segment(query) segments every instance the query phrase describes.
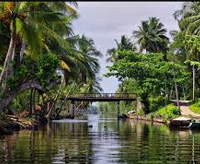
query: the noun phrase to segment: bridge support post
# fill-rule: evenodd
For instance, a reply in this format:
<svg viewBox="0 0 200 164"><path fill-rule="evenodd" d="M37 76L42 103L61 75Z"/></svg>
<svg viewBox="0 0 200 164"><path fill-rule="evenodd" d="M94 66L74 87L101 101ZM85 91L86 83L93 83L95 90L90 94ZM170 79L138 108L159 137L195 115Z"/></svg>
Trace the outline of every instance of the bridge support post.
<svg viewBox="0 0 200 164"><path fill-rule="evenodd" d="M117 116L119 119L120 111L120 101L117 101Z"/></svg>
<svg viewBox="0 0 200 164"><path fill-rule="evenodd" d="M75 103L76 102L72 101L72 107L71 118L75 119L74 118L75 108Z"/></svg>

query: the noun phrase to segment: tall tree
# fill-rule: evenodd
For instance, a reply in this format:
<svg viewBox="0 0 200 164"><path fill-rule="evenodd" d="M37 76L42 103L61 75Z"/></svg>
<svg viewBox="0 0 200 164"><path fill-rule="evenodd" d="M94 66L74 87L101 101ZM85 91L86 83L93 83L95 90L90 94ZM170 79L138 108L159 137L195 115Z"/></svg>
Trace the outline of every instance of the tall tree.
<svg viewBox="0 0 200 164"><path fill-rule="evenodd" d="M185 4L184 2L182 9L175 11L173 15L176 20L178 20L180 31L175 36L176 38L181 35L182 37L182 43L183 43L187 53L186 56L187 59L190 60L196 61L200 60L199 53L199 52L196 46L192 46L188 44L184 44L184 41L188 39L186 38L191 35L195 35L199 36L200 34L200 27L199 29L200 23L200 16L199 12L200 8L200 3L198 2L186 2ZM175 43L177 43L176 41Z"/></svg>
<svg viewBox="0 0 200 164"><path fill-rule="evenodd" d="M136 51L136 46L132 43L131 39L127 37L124 35L122 35L120 39L120 42L119 42L115 39L116 44L117 46L116 48L108 49L107 54L109 57L107 59L108 63L109 61L113 62L118 61L116 60L121 59L121 57L118 53L117 51L128 50L130 50L134 52Z"/></svg>
<svg viewBox="0 0 200 164"><path fill-rule="evenodd" d="M140 54L144 49L147 52L153 53L160 52L164 53L164 57L166 60L166 52L168 48L169 39L168 38L166 35L167 30L165 29L163 24L162 24L158 18L154 17L150 17L149 20L145 21L142 21L141 26L139 26L139 30L137 30L133 31L133 36L137 39L137 43L140 45L139 50Z"/></svg>
<svg viewBox="0 0 200 164"><path fill-rule="evenodd" d="M24 44L27 45L26 52L31 55L36 55L40 53L44 48L48 49L45 43L45 35L55 39L61 43L62 37L54 31L54 26L64 24L68 21L65 14L68 13L68 15L76 15L75 10L69 6L64 2L60 2L59 5L53 2L1 2L0 7L1 15L0 20L4 22L11 30L9 47L5 58L2 71L0 75L0 84L5 77L5 73L10 63L11 59L13 59L15 55L20 56L16 52L15 47L16 49L17 44L22 45ZM51 8L54 6L54 9Z"/></svg>

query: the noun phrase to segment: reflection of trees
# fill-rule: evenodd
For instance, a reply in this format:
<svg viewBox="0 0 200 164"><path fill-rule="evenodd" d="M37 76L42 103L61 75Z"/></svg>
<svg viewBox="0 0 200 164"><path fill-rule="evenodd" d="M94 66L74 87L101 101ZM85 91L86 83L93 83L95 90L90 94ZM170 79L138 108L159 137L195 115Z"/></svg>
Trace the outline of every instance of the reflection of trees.
<svg viewBox="0 0 200 164"><path fill-rule="evenodd" d="M144 121L129 120L129 125L124 124L120 126L120 136L122 136L122 139L120 139L120 143L124 146L118 150L120 151L119 158L118 162L125 163L139 163L137 162L144 163L182 163L197 162L200 157L200 154L198 153L199 149L197 144L200 144L196 140L200 141L200 134L194 138L195 139L195 143L192 148L192 139L188 133L188 131L182 132L170 132L167 126L163 125L152 124ZM129 129L129 133L128 130L126 130Z"/></svg>
<svg viewBox="0 0 200 164"><path fill-rule="evenodd" d="M17 132L15 133L9 137L5 136L0 138L0 141L2 140L4 142L0 142L0 158L0 163L10 163L14 161L13 149L16 147L16 142L15 142L18 138L18 134Z"/></svg>
<svg viewBox="0 0 200 164"><path fill-rule="evenodd" d="M108 154L105 158L110 158L109 161L113 160L116 163L115 159L119 159L118 162L125 163L138 163L139 160L142 163L148 162L153 163L194 163L200 160L199 146L200 142L200 133L196 133L192 135L189 135L188 131L172 131L170 132L167 126L163 125L152 124L144 121L131 120L127 121L120 121L120 128L118 132L117 127L117 121L111 122L105 122L99 123L98 132L93 132L89 134L89 130L86 123L69 123L65 124L59 123L60 124L52 123L46 129L33 131L21 131L12 135L0 138L0 164L17 163L57 163L91 163L96 162L94 158L105 150ZM101 152L97 150L101 148ZM111 146L117 146L114 148Z"/></svg>
<svg viewBox="0 0 200 164"><path fill-rule="evenodd" d="M53 124L51 125L55 128L52 128L52 132L54 135L53 142L55 142L57 147L56 152L53 158L54 158L54 162L60 160L66 163L71 162L77 162L79 163L85 161L89 161L91 156L91 145L90 138L88 134L88 130L87 123L70 123L64 124L60 123L62 124ZM62 159L60 158L58 157L62 157Z"/></svg>
<svg viewBox="0 0 200 164"><path fill-rule="evenodd" d="M30 159L30 163L34 163L35 161L35 131L31 131L29 143L30 157L29 161Z"/></svg>
<svg viewBox="0 0 200 164"><path fill-rule="evenodd" d="M91 144L89 135L87 133L88 129L87 124L83 123L79 124L55 124L57 125L52 124L52 130L48 129L48 134L46 133L47 131L38 130L34 131L20 131L19 134L14 134L10 136L6 136L2 141L0 138L0 164L11 163L32 163L30 164L37 163L50 163L61 162L66 163L70 162L75 163L82 163L87 161L90 163L92 151L91 150ZM51 124L50 126L47 128L51 128Z"/></svg>

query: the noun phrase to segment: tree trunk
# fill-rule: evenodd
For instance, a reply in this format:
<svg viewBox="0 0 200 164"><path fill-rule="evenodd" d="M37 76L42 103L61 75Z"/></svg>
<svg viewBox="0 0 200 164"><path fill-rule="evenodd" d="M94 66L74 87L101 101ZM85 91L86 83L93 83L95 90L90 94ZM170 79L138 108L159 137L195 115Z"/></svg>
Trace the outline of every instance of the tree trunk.
<svg viewBox="0 0 200 164"><path fill-rule="evenodd" d="M35 80L31 80L23 84L15 90L9 92L5 95L0 103L0 113L2 113L5 108L17 95L25 90L34 88L43 92L44 92L43 88L39 83L39 82Z"/></svg>
<svg viewBox="0 0 200 164"><path fill-rule="evenodd" d="M145 106L143 107L144 109L145 114L147 114L149 113L149 108L148 95L144 94L145 95L141 96L141 100L142 98L141 103Z"/></svg>
<svg viewBox="0 0 200 164"><path fill-rule="evenodd" d="M165 83L165 106L167 106L169 97L169 94L168 94L166 82Z"/></svg>
<svg viewBox="0 0 200 164"><path fill-rule="evenodd" d="M173 86L172 86L170 90L169 100L173 99L172 98Z"/></svg>
<svg viewBox="0 0 200 164"><path fill-rule="evenodd" d="M6 76L5 77L7 78L11 76L13 76L13 68L10 62L8 62L6 72L5 70ZM14 44L13 48L13 52L11 56L10 61L14 59L15 53L16 44Z"/></svg>
<svg viewBox="0 0 200 164"><path fill-rule="evenodd" d="M137 112L140 108L144 107L144 106L139 99L139 97L136 97L136 110Z"/></svg>
<svg viewBox="0 0 200 164"><path fill-rule="evenodd" d="M0 83L2 83L3 79L4 81L5 73L6 71L11 59L14 52L15 47L16 43L15 41L16 31L15 21L13 21L13 27L11 33L10 43L9 46L6 56L5 61L4 59L3 69L0 75Z"/></svg>
<svg viewBox="0 0 200 164"><path fill-rule="evenodd" d="M33 89L33 109L32 107L33 111L33 114L36 114L36 107L35 109L36 103L36 89Z"/></svg>
<svg viewBox="0 0 200 164"><path fill-rule="evenodd" d="M20 65L23 59L23 55L25 50L25 43L22 42L20 53L19 58L19 63Z"/></svg>
<svg viewBox="0 0 200 164"><path fill-rule="evenodd" d="M34 114L32 112L32 105L33 93L33 89L31 89L30 96L30 104L29 115L30 115Z"/></svg>
<svg viewBox="0 0 200 164"><path fill-rule="evenodd" d="M192 98L194 101L195 97L195 71L194 64L192 68L193 74L193 94Z"/></svg>
<svg viewBox="0 0 200 164"><path fill-rule="evenodd" d="M186 100L185 89L184 90L184 85L182 85L183 89L183 92L184 100Z"/></svg>
<svg viewBox="0 0 200 164"><path fill-rule="evenodd" d="M180 111L179 97L178 90L175 78L175 74L174 77L175 91L176 95L177 105Z"/></svg>
<svg viewBox="0 0 200 164"><path fill-rule="evenodd" d="M61 83L60 87L57 93L52 105L50 108L49 112L47 114L47 118L54 113L54 110L53 110L55 107L55 105L62 90L63 85L65 85L64 82L64 76L63 79Z"/></svg>

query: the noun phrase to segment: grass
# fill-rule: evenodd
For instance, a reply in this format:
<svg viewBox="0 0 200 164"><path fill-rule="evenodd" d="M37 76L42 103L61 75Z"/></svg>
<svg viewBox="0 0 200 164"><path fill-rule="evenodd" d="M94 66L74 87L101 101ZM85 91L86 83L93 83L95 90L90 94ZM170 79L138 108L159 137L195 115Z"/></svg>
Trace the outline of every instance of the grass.
<svg viewBox="0 0 200 164"><path fill-rule="evenodd" d="M195 103L189 106L190 109L195 113L200 114L200 99L197 99Z"/></svg>
<svg viewBox="0 0 200 164"><path fill-rule="evenodd" d="M159 108L158 111L157 111L151 114L153 114L153 117L160 117L162 120L167 121L168 119L175 118L179 116L180 116L180 111L177 107L172 104L170 104L164 107Z"/></svg>

